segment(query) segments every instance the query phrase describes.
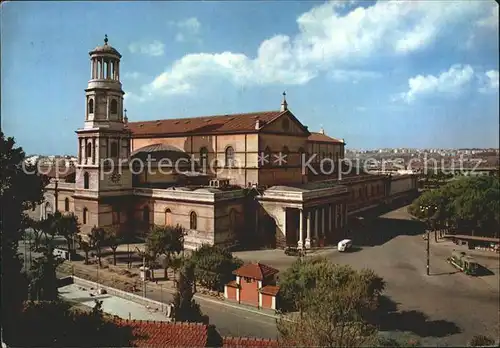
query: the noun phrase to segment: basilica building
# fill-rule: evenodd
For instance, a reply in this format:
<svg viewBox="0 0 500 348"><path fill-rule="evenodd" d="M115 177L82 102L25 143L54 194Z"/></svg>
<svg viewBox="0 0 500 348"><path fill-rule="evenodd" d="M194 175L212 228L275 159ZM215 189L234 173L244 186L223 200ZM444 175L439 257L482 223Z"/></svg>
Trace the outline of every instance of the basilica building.
<svg viewBox="0 0 500 348"><path fill-rule="evenodd" d="M411 199L417 191L417 178L412 175L371 174L346 170L344 162L345 140L330 137L322 130L313 133L290 110L284 93L275 110L249 113L147 121L129 121L124 108L120 66L121 54L109 44L106 36L103 44L90 51L91 77L85 90L85 112L82 128L77 130L78 161L73 171L51 171L52 180L46 188L45 201L31 214L42 219L54 211L74 212L81 225L81 233L89 233L93 226L119 225L134 221L138 233L146 233L152 225L182 225L186 230L185 247L193 249L204 243L226 246L267 247L274 248L288 246L307 248L335 243L346 235L350 215L400 199Z"/></svg>

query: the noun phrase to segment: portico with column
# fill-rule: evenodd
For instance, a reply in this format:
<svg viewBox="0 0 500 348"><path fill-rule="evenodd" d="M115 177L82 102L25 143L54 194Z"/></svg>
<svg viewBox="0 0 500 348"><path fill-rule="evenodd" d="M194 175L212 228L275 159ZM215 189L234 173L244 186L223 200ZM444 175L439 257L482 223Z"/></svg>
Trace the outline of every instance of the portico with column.
<svg viewBox="0 0 500 348"><path fill-rule="evenodd" d="M318 189L307 189L307 183L300 191L293 187L272 187L266 190L257 198L264 211L273 216L277 223L277 230L281 231L282 237L286 242L286 246L292 246L301 249L308 249L312 247L319 247L336 242L344 237L342 231L345 226L346 219L344 215L348 192L346 187L342 185L333 185L329 187Z"/></svg>

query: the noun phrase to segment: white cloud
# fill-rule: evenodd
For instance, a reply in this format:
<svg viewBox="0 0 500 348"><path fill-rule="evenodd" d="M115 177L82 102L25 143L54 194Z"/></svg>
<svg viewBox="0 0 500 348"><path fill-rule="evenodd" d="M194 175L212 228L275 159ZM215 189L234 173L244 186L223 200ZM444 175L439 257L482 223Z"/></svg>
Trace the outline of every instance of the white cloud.
<svg viewBox="0 0 500 348"><path fill-rule="evenodd" d="M498 90L499 88L499 71L497 70L490 70L486 72L485 71L484 75L481 80L482 80L482 85L479 89L479 91L483 93L494 92Z"/></svg>
<svg viewBox="0 0 500 348"><path fill-rule="evenodd" d="M131 53L138 53L151 56L162 56L164 53L164 49L165 45L161 42L157 40L153 40L155 41L149 43L143 42L139 42L133 43L129 45L129 49Z"/></svg>
<svg viewBox="0 0 500 348"><path fill-rule="evenodd" d="M445 35L452 34L457 41L459 36L455 28L461 23L471 23L485 17L491 10L491 3L487 1L381 1L367 7L366 3L354 8L347 8L351 3L336 1L317 6L297 18L299 33L294 37L277 35L262 42L254 57L232 52L188 54L175 62L148 85L143 86L142 91L145 95L185 93L191 91L201 79L207 75L224 77L233 83L241 85L286 84L292 85L305 84L320 73L355 65L359 66L375 56L380 57L405 55L422 50L435 43ZM192 22L191 27L200 29Z"/></svg>
<svg viewBox="0 0 500 348"><path fill-rule="evenodd" d="M364 79L377 79L382 77L382 73L374 71L354 70L346 70L336 69L331 72L330 76L335 80L341 82L351 82L355 84Z"/></svg>
<svg viewBox="0 0 500 348"><path fill-rule="evenodd" d="M443 72L437 76L431 75L418 75L408 80L409 90L398 97L403 100L409 103L413 102L418 97L440 94L457 95L473 82L475 77L474 69L469 65L452 65L448 71Z"/></svg>
<svg viewBox="0 0 500 348"><path fill-rule="evenodd" d="M175 40L179 42L183 42L191 40L195 40L199 41L198 35L199 35L201 27L201 23L199 21L196 17L192 17L181 21L175 22L170 22L170 25L177 27L178 31L175 36Z"/></svg>
<svg viewBox="0 0 500 348"><path fill-rule="evenodd" d="M498 4L495 2L493 6L491 6L490 12L485 16L481 18L476 22L478 26L496 30L498 30L499 15L499 11Z"/></svg>

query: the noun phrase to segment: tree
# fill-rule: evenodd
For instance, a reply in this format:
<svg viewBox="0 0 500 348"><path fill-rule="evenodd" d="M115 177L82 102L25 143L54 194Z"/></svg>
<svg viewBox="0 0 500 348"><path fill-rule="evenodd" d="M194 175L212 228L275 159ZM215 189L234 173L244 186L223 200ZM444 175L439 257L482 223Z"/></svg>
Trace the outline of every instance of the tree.
<svg viewBox="0 0 500 348"><path fill-rule="evenodd" d="M290 272L286 272L280 282L280 294L283 288L287 297L292 299L296 307L300 309L300 314L286 317L282 316L278 322L278 332L283 343L297 346L346 347L353 347L365 345L373 345L377 340L377 330L369 323L370 315L378 308L378 298L384 287L384 281L369 270L358 272L347 266L340 266L332 263L325 259L314 259L305 261L297 261L295 266Z"/></svg>
<svg viewBox="0 0 500 348"><path fill-rule="evenodd" d="M25 228L30 229L33 233L33 241L32 250L34 251L38 251L40 247L41 243L41 239L44 233L42 224L41 220L35 220L25 214L23 218L24 220L24 224Z"/></svg>
<svg viewBox="0 0 500 348"><path fill-rule="evenodd" d="M219 247L206 244L203 244L200 248L193 252L190 260L193 262L195 269L195 278L201 285L210 289L221 291L226 283L233 279L232 272L243 265L243 261L233 257L230 251Z"/></svg>
<svg viewBox="0 0 500 348"><path fill-rule="evenodd" d="M54 255L50 249L47 249L42 256L35 259L31 269L30 275L31 281L30 280L31 298L36 298L37 300L50 301L55 301L58 297L58 284L57 280L56 269L64 260Z"/></svg>
<svg viewBox="0 0 500 348"><path fill-rule="evenodd" d="M43 189L48 182L46 178L37 174L34 167L25 163L25 153L21 147L17 147L13 137L6 137L0 131L0 205L2 209L2 217L0 221L2 265L1 269L2 283L2 318L9 318L2 322L4 341L8 344L18 336L25 334L23 327L18 325L18 321L22 312L22 302L26 298L28 283L25 274L22 274L22 262L18 253L19 239L21 235L23 212L36 207L43 199Z"/></svg>
<svg viewBox="0 0 500 348"><path fill-rule="evenodd" d="M147 237L146 242L147 250L149 250L150 254L156 256L161 255L165 255L165 262L164 266L166 276L168 273L168 269L171 263L172 257L175 254L179 254L183 249L185 231L183 227L179 225L173 226L162 226L154 225Z"/></svg>
<svg viewBox="0 0 500 348"><path fill-rule="evenodd" d="M111 226L109 226L104 228L105 232L105 243L111 248L113 256L113 265L116 265L116 252L117 248L121 243L123 239L122 238L119 227L115 225Z"/></svg>
<svg viewBox="0 0 500 348"><path fill-rule="evenodd" d="M477 335L473 337L469 343L469 346L474 347L491 346L495 344L494 338L493 340L492 338L482 335Z"/></svg>
<svg viewBox="0 0 500 348"><path fill-rule="evenodd" d="M280 278L280 290L279 294L281 306L284 311L301 311L307 297L308 292L326 282L327 286L331 286L331 278L340 284L350 281L352 279L359 279L364 282L366 308L372 308L378 306L378 299L385 287L385 282L372 271L367 269L358 272L347 266L342 266L334 264L323 258L311 258L313 259L299 260L295 261L290 268L283 273Z"/></svg>
<svg viewBox="0 0 500 348"><path fill-rule="evenodd" d="M61 301L41 301L33 302L29 301L25 303L20 324L25 334L18 336L13 345L20 347L127 347L133 345L134 335L131 326L117 323L103 314L101 306L102 302L98 301L91 311L81 311L71 308L69 303ZM25 333L26 328L29 328L29 334Z"/></svg>
<svg viewBox="0 0 500 348"><path fill-rule="evenodd" d="M99 227L94 226L91 230L91 233L88 235L89 239L89 243L92 249L96 250L96 255L98 259L98 263L100 268L101 266L101 252L106 240L106 234L104 229Z"/></svg>
<svg viewBox="0 0 500 348"><path fill-rule="evenodd" d="M88 240L84 239L85 238L80 235L77 235L77 241L81 250L84 251L85 255L85 259L84 263L86 266L89 262L89 253L92 248Z"/></svg>
<svg viewBox="0 0 500 348"><path fill-rule="evenodd" d="M469 232L474 235L478 232L482 235L498 237L498 232L500 228L500 203L498 198L500 195L500 183L497 178L491 177L464 177L453 181L437 189L426 192L413 202L409 208L409 212L418 219L431 222L434 229L446 229L451 228ZM430 206L434 207L431 212L420 210L421 206Z"/></svg>
<svg viewBox="0 0 500 348"><path fill-rule="evenodd" d="M208 317L202 314L200 307L193 298L194 294L193 290L195 281L194 274L194 265L188 261L184 266L179 275L179 279L177 283L177 291L174 297L174 317L176 321L187 322L198 322L208 324Z"/></svg>
<svg viewBox="0 0 500 348"><path fill-rule="evenodd" d="M58 211L54 213L52 220L53 228L55 230L56 234L65 238L67 245L67 249L69 253L72 249L72 243L75 239L75 236L80 232L80 227L78 222L78 218L72 213L68 213L62 214Z"/></svg>

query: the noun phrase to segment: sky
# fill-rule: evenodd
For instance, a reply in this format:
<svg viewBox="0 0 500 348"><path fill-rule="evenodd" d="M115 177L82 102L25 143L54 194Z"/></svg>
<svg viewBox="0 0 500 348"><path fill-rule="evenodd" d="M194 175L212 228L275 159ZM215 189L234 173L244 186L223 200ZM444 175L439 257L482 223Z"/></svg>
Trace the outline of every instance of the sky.
<svg viewBox="0 0 500 348"><path fill-rule="evenodd" d="M1 131L15 139L30 154L76 154L77 146L76 130L84 126L85 90L90 76L89 50L103 43L105 33L109 38L109 43L123 55L120 71L130 121L278 110L285 90L289 108L298 119L313 132L323 127L327 135L345 139L348 148L367 149L389 147L438 148L499 147L499 68L498 5L493 0L461 1L393 1L373 2L339 1L325 2L303 1L263 1L109 2L99 1L77 2L3 2L1 6Z"/></svg>

